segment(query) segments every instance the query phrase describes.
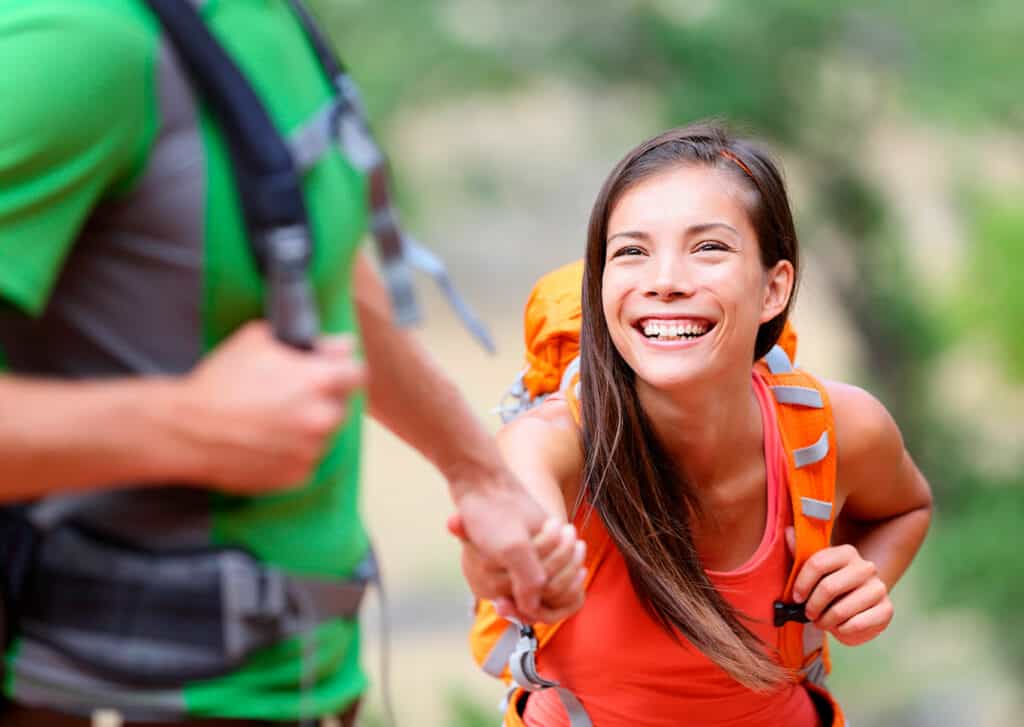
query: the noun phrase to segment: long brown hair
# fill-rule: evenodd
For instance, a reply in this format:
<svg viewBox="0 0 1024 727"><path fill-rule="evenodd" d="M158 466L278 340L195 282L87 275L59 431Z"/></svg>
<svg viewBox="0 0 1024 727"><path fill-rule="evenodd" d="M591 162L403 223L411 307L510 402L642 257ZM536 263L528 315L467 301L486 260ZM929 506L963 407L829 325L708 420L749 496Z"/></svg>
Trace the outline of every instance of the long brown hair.
<svg viewBox="0 0 1024 727"><path fill-rule="evenodd" d="M707 576L694 545L690 522L702 512L699 488L685 479L659 442L638 398L633 373L612 343L603 313L601 288L606 254L607 223L612 209L624 193L640 181L679 166L698 165L729 171L751 194L747 212L758 237L761 259L767 269L784 258L798 267L798 244L783 180L773 161L753 144L733 137L722 127L713 123L701 123L668 131L639 145L623 158L607 178L594 205L589 224L582 297L581 370L582 437L586 454L582 494L599 514L609 534L625 559L634 589L647 611L675 638L679 633L732 677L752 689L765 690L777 684L786 674L771 658L763 643L741 622L743 617L721 596ZM789 304L779 316L759 327L754 357L761 358L776 342L788 317Z"/></svg>

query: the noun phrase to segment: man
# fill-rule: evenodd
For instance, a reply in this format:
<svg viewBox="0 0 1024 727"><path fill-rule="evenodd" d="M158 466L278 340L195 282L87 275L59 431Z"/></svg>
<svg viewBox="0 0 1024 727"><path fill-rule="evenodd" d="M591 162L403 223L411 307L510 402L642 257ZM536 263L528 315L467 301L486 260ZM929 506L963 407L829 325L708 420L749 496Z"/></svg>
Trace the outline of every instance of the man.
<svg viewBox="0 0 1024 727"><path fill-rule="evenodd" d="M262 321L262 281L247 244L223 132L193 93L158 24L141 0L4 0L0 10L0 282L0 502L31 503L31 519L43 532L67 534L101 553L154 554L157 573L164 555L240 549L280 572L323 579L350 579L366 561L368 542L356 508L363 408L426 456L443 473L469 539L512 571L517 606L526 618L536 612L545 572L530 540L543 526L543 512L524 492L453 385L410 334L396 327L380 278L357 247L367 228L366 181L336 148L305 174L304 193L316 246L311 273L325 334L308 353L279 344ZM84 592L70 587L23 617L42 623L29 633L16 628L6 659L5 693L12 701L0 724L79 725L93 708L112 707L132 721L197 724L339 715L350 725L366 680L358 664L358 628L353 618L330 618L250 655L236 669L172 683L97 667L105 661L147 664L145 646L75 621L66 607L53 624L42 617ZM261 96L280 131L302 127L329 99L332 91L303 32L285 1L213 0L202 5L204 19ZM116 586L104 587L103 558L87 574L83 550L71 550L69 583L88 582L104 600ZM154 625L166 637L191 628L186 598L180 623Z"/></svg>

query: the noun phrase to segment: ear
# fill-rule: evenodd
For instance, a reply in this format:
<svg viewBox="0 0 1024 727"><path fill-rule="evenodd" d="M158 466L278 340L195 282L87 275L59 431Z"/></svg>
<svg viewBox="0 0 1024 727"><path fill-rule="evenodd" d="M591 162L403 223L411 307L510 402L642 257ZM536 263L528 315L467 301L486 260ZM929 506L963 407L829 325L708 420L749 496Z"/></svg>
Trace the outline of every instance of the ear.
<svg viewBox="0 0 1024 727"><path fill-rule="evenodd" d="M765 323L772 320L784 310L791 297L795 280L795 275L792 263L787 260L781 260L765 272L764 281L764 293L760 323Z"/></svg>

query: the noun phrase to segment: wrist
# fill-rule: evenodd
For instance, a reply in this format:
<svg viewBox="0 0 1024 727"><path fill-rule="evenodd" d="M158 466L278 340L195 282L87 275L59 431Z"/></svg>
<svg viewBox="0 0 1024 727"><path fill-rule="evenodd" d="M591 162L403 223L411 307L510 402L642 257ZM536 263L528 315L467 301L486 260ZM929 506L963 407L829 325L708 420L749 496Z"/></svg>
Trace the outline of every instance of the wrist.
<svg viewBox="0 0 1024 727"><path fill-rule="evenodd" d="M147 382L148 392L145 398L154 447L152 462L154 469L152 479L165 482L169 481L193 484L207 484L211 479L211 466L212 458L207 455L209 438L204 434L209 425L208 414L200 398L196 397L188 376L159 378Z"/></svg>
<svg viewBox="0 0 1024 727"><path fill-rule="evenodd" d="M486 449L476 452L471 456L462 457L443 464L440 468L448 484L452 499L457 504L468 495L479 494L507 487L509 483L506 468L496 447L492 445Z"/></svg>

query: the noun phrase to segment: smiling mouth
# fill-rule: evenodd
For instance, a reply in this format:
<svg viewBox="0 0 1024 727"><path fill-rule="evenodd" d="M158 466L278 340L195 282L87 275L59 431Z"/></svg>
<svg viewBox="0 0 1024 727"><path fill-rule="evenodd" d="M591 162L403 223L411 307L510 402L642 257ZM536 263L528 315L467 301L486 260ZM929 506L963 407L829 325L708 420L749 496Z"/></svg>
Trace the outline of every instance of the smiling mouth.
<svg viewBox="0 0 1024 727"><path fill-rule="evenodd" d="M697 319L659 319L649 318L638 321L634 327L643 335L650 340L667 341L692 340L702 337L714 328L715 323L707 320Z"/></svg>

